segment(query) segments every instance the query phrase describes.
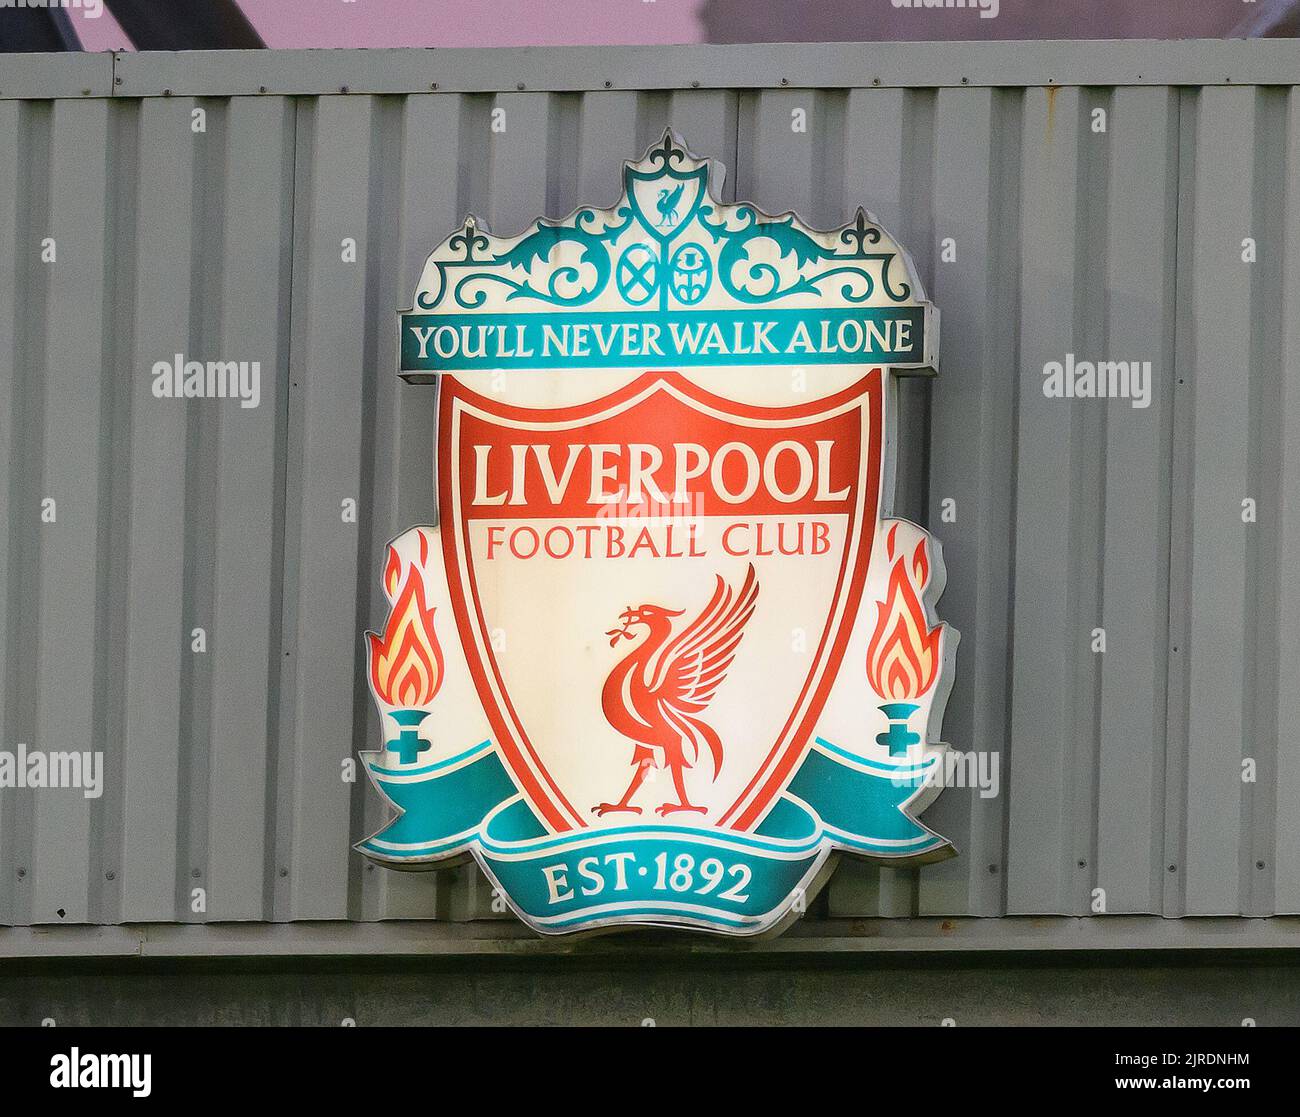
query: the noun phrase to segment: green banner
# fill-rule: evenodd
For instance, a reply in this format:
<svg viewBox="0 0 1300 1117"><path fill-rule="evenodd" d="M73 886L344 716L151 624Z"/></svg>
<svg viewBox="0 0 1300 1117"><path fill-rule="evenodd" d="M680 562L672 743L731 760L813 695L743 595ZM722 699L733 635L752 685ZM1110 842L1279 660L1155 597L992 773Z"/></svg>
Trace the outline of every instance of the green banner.
<svg viewBox="0 0 1300 1117"><path fill-rule="evenodd" d="M526 920L539 930L555 932L625 920L631 915L651 922L657 915L718 930L761 930L779 921L834 848L876 857L918 856L945 849L947 841L916 822L903 808L932 775L936 759L916 764L871 762L818 738L782 796L754 832L652 823L551 833L540 822L517 789L490 740L434 765L387 767L368 759L368 774L401 813L383 830L356 847L391 864L425 868L472 851Z"/></svg>
<svg viewBox="0 0 1300 1117"><path fill-rule="evenodd" d="M925 353L925 312L923 306L880 306L863 308L513 313L493 314L403 314L401 334L401 372L406 373L471 370L749 365L858 364L920 365Z"/></svg>

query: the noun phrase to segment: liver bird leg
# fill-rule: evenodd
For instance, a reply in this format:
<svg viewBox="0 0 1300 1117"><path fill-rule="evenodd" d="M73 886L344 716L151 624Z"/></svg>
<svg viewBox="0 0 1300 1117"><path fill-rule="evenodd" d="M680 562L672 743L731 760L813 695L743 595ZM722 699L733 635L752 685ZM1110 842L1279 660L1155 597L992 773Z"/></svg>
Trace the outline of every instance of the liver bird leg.
<svg viewBox="0 0 1300 1117"><path fill-rule="evenodd" d="M612 804L603 802L592 808L592 812L601 817L608 813L620 812L641 815L641 808L630 804L630 800L639 788L652 764L651 759L647 758L640 762L629 785L622 798L617 804Z"/></svg>
<svg viewBox="0 0 1300 1117"><path fill-rule="evenodd" d="M671 765L674 785L679 801L678 803L666 803L656 808L656 813L664 817L674 813L683 812L690 812L703 814L707 812L707 808L690 804L685 790L682 767L679 763Z"/></svg>

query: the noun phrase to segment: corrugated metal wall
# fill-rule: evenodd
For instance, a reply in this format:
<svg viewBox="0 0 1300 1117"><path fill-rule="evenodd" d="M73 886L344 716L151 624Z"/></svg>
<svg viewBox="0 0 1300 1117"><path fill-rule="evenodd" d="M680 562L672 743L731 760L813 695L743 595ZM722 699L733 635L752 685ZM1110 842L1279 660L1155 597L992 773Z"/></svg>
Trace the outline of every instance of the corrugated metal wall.
<svg viewBox="0 0 1300 1117"><path fill-rule="evenodd" d="M1300 63L1270 52L1253 75L1242 44L1194 44L1169 79L1118 76L1140 54L1114 44L1077 45L1063 74L1058 45L920 46L798 48L719 48L616 52L459 53L464 80L371 95L400 66L436 65L429 52L263 56L198 64L147 55L110 59L116 96L92 82L86 59L52 59L0 87L0 520L9 526L0 554L0 748L102 749L108 768L104 796L0 790L0 923L40 923L490 916L489 892L473 870L411 876L370 868L349 846L383 821L377 795L340 779L342 761L379 739L364 679L360 631L384 618L377 577L383 541L431 515L432 390L398 383L395 310L407 304L426 253L470 210L499 232L618 196L619 160L639 155L668 126L731 170L725 193L833 226L862 202L909 247L943 316L940 380L905 384L898 507L942 538L950 577L940 611L963 635L944 737L957 748L1000 751L1004 792L991 800L949 789L925 817L959 846L959 858L911 872L842 864L819 915L1088 914L1097 887L1112 914L1300 913L1300 590L1290 572L1300 551L1300 92ZM1041 367L1066 355L1154 362L1152 406L1045 399ZM150 368L174 356L262 362L262 405L155 399ZM601 75L639 67L680 88L607 89ZM326 95L302 74L352 72L351 92ZM193 887L207 889L207 912L190 911ZM1243 524L1242 499L1257 501L1258 522ZM192 629L206 630L207 652L191 653ZM794 108L807 110L808 132L791 131ZM346 498L359 501L358 524L340 516ZM518 65L544 76L516 90ZM939 522L943 499L955 499L956 522ZM1106 628L1107 652L1091 651L1095 627ZM356 264L340 258L347 237L360 246Z"/></svg>

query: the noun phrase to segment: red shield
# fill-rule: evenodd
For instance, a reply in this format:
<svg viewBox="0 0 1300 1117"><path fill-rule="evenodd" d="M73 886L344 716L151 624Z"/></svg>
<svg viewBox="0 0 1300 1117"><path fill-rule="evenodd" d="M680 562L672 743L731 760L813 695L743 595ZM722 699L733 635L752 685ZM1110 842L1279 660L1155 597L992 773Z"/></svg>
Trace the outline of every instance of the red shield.
<svg viewBox="0 0 1300 1117"><path fill-rule="evenodd" d="M749 831L759 823L802 757L840 665L861 599L881 500L883 372L876 368L850 388L830 397L785 407L742 404L709 393L680 372L649 373L600 398L561 408L522 407L472 391L453 376L444 376L439 400L438 493L447 574L460 640L502 753L535 812L555 831L628 823L630 816Z"/></svg>

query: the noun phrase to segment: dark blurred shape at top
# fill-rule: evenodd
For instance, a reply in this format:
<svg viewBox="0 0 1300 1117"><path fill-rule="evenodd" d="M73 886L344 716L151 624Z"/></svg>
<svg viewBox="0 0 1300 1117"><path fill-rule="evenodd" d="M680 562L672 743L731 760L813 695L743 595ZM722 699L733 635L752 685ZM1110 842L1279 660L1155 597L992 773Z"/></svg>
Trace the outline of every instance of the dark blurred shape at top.
<svg viewBox="0 0 1300 1117"><path fill-rule="evenodd" d="M1067 3L1062 0L966 0L965 7L926 7L922 0L910 0L911 7L896 7L893 0L781 0L776 4L752 0L703 0L699 13L707 42L974 40L1023 39L1159 39L1226 38L1300 35L1300 0L1262 0L1248 4L1223 0L1090 0L1086 3ZM994 18L980 16L981 6L998 12Z"/></svg>
<svg viewBox="0 0 1300 1117"><path fill-rule="evenodd" d="M235 0L102 0L137 50L255 49L266 46ZM0 52L65 51L82 49L68 12L51 0L48 7L0 7Z"/></svg>
<svg viewBox="0 0 1300 1117"><path fill-rule="evenodd" d="M265 47L263 41L234 0L168 0L164 3L154 0L105 0L107 7L138 50L254 49Z"/></svg>
<svg viewBox="0 0 1300 1117"><path fill-rule="evenodd" d="M81 50L80 43L67 11L59 8L28 8L0 7L0 52L52 52Z"/></svg>

